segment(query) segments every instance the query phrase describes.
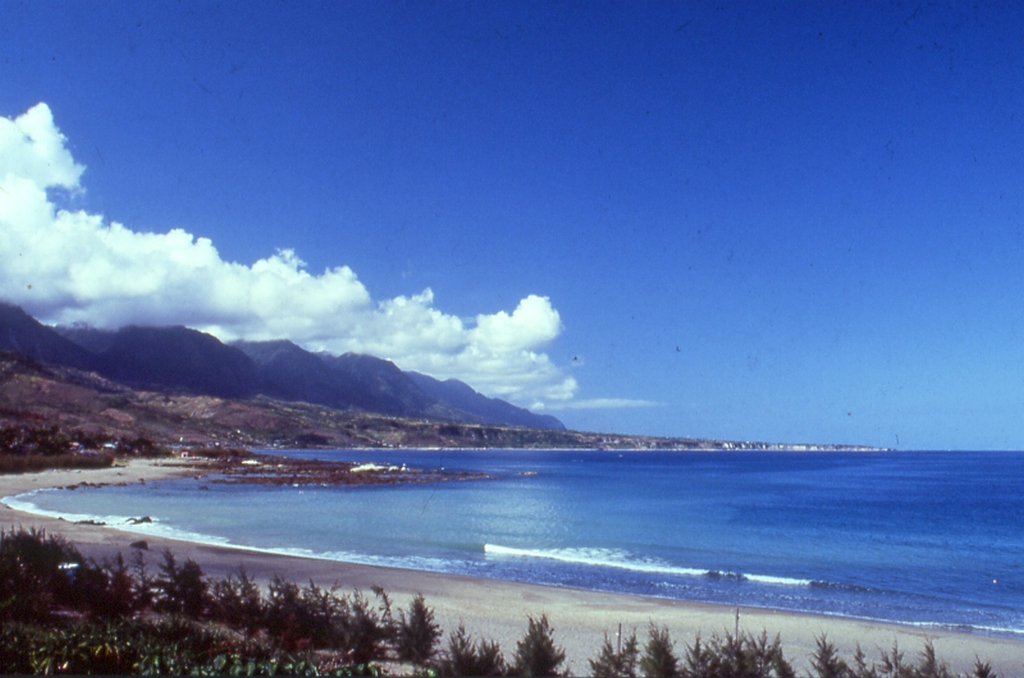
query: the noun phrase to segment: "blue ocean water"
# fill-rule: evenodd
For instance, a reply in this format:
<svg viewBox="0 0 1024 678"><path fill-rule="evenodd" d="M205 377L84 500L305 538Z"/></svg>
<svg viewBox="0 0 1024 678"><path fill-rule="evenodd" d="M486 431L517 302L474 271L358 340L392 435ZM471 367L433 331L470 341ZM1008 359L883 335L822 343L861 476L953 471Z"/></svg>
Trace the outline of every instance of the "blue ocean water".
<svg viewBox="0 0 1024 678"><path fill-rule="evenodd" d="M3 501L19 507L123 525L129 517L151 516L155 523L130 527L134 530L330 559L698 601L787 609L1006 634L1024 633L1024 453L710 453L562 451L337 451L290 452L297 456L487 471L493 480L372 487L249 487L183 479L141 485L38 492Z"/></svg>

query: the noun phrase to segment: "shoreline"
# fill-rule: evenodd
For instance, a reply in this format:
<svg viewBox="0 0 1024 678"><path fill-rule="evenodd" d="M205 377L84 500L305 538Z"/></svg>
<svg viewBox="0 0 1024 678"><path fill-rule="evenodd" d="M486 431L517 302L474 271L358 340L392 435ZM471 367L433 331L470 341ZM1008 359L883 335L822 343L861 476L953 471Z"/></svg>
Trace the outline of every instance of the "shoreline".
<svg viewBox="0 0 1024 678"><path fill-rule="evenodd" d="M322 586L338 585L342 591L380 586L390 595L396 608L405 608L414 594L422 593L446 636L462 623L473 637L496 640L509 658L526 630L528 616L546 614L554 630L555 641L567 651L566 668L575 675L590 673L588 660L597 657L606 634L614 641L620 623L625 636L635 629L642 648L650 623L669 628L679 656L699 632L704 637L734 631L738 608L740 631L757 635L766 629L770 638L780 633L786 657L798 673L807 671L817 637L825 632L846 660L851 658L858 642L871 662L880 661L879 649L890 651L896 641L908 661L916 661L927 639L932 640L938 657L961 674L972 670L976 658L990 662L994 670L1007 677L1024 673L1024 639L810 613L732 606L485 579L456 575L340 562L218 545L204 544L119 530L115 527L78 523L17 511L0 504L0 525L4 530L35 527L67 538L85 555L99 560L134 551L130 544L142 539L148 542L147 563L155 571L165 548L172 550L178 559L193 558L210 578L221 578L241 567L263 584L276 575L301 584L310 581ZM131 460L125 465L89 470L61 470L0 476L0 498L39 489L61 487L87 482L101 484L146 482L202 473L202 462L170 460Z"/></svg>

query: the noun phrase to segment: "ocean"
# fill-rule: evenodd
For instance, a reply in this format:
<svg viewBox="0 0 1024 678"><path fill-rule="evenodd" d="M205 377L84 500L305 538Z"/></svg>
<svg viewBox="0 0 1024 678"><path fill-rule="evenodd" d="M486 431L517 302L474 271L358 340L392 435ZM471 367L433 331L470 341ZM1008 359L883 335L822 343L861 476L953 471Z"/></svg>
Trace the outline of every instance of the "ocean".
<svg viewBox="0 0 1024 678"><path fill-rule="evenodd" d="M360 487L238 486L188 478L139 485L40 491L2 500L13 507L79 520L99 520L134 531L324 559L461 574L497 579L688 600L800 611L1002 635L1024 635L1024 452L794 453L396 450L289 451L294 456L488 472L492 480ZM149 515L153 523L128 526L126 520Z"/></svg>

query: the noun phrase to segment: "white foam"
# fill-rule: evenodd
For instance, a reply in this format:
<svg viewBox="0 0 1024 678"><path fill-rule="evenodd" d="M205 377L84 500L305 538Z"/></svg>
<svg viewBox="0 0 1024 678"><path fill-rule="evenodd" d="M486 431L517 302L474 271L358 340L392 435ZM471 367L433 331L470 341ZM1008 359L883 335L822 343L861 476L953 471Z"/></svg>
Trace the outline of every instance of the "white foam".
<svg viewBox="0 0 1024 678"><path fill-rule="evenodd" d="M47 489L35 490L17 496L1 498L0 502L15 510L31 514L75 523L80 522L101 523L106 527L129 533L186 541L208 545L229 546L228 540L222 538L189 531L163 524L158 518L147 516L141 517L135 516L86 514L63 511L57 511L41 508L30 499L40 492L57 491L48 487ZM148 518L148 522L144 522L143 518Z"/></svg>
<svg viewBox="0 0 1024 678"><path fill-rule="evenodd" d="M524 549L491 544L484 544L484 553L496 556L542 558L561 562L608 567L655 574L671 574L687 576L701 576L709 574L707 570L678 567L652 560L632 560L626 552L610 549L571 548L567 549Z"/></svg>
<svg viewBox="0 0 1024 678"><path fill-rule="evenodd" d="M1024 633L1024 629L1020 628L992 626L972 624L953 624L938 622L900 622L914 627L923 628L936 628L945 630L962 631L987 635L1012 636L1021 637Z"/></svg>
<svg viewBox="0 0 1024 678"><path fill-rule="evenodd" d="M104 527L139 535L171 539L196 544L227 547L248 552L308 559L395 568L445 572L449 563L440 559L414 556L405 557L364 555L343 551L318 552L302 547L261 547L236 543L226 538L186 530L163 524L158 517L149 517L151 522L137 522L140 518L128 516L84 514L49 510L40 507L30 499L39 492L56 491L53 487L16 495L0 498L0 503L21 512L72 522L85 522L102 523Z"/></svg>
<svg viewBox="0 0 1024 678"><path fill-rule="evenodd" d="M772 585L785 586L800 586L809 587L816 583L812 580L791 578L766 575L746 574L742 577L753 582Z"/></svg>
<svg viewBox="0 0 1024 678"><path fill-rule="evenodd" d="M484 544L485 554L504 557L517 557L545 559L568 563L622 569L640 573L700 577L710 576L746 580L756 583L779 586L810 586L814 583L810 580L764 575L751 575L692 568L681 567L649 559L640 560L633 558L627 552L611 549L577 548L555 549L526 549L490 544Z"/></svg>

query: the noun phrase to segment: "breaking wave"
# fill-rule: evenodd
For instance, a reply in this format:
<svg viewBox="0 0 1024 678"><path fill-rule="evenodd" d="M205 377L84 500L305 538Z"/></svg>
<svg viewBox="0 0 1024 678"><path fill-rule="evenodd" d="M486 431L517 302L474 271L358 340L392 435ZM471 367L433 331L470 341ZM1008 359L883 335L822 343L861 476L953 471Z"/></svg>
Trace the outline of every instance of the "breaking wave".
<svg viewBox="0 0 1024 678"><path fill-rule="evenodd" d="M827 584L813 580L765 575L725 572L714 570L682 567L651 559L636 559L625 551L614 549L583 548L547 549L525 549L492 544L484 544L484 551L488 556L544 559L573 564L621 569L638 573L674 576L727 578L769 585L807 587Z"/></svg>
<svg viewBox="0 0 1024 678"><path fill-rule="evenodd" d="M218 546L256 553L355 564L439 572L448 572L452 564L442 559L418 556L379 556L359 554L346 551L315 551L311 549L296 547L263 547L235 542L226 538L174 527L163 523L159 517L87 514L51 510L40 507L33 500L36 494L58 490L52 489L40 489L18 495L0 498L0 503L12 509L31 514L70 522L98 525L137 535L168 539L209 546Z"/></svg>

